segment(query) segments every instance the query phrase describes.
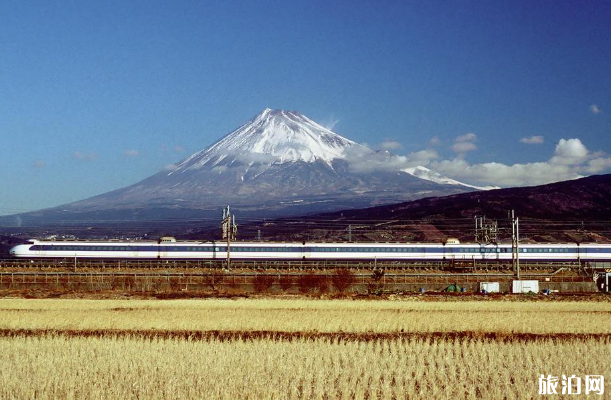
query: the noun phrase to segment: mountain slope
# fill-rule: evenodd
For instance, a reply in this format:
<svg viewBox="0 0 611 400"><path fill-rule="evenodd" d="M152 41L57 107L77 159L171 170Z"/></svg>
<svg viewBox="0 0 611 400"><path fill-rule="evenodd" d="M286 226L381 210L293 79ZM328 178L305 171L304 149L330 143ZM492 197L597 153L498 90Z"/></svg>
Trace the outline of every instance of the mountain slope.
<svg viewBox="0 0 611 400"><path fill-rule="evenodd" d="M295 215L394 203L420 198L470 191L474 189L455 181L439 182L429 179L423 179L394 167L383 158L370 163L368 157L376 157L375 152L335 133L297 112L267 109L211 146L188 157L169 170L163 171L131 186L55 208L19 215L22 223L77 221L85 224L96 221L125 220L133 221L216 217L221 206L230 204L243 215L265 217L284 215Z"/></svg>
<svg viewBox="0 0 611 400"><path fill-rule="evenodd" d="M367 210L344 211L344 217L349 218L373 217L377 218L391 215L395 218L429 218L433 217L454 218L471 218L475 215L486 215L493 218L506 218L508 209L514 209L521 217L566 220L602 220L611 221L611 174L607 174L531 187L510 188L476 192L433 198L426 198L406 203L371 208Z"/></svg>
<svg viewBox="0 0 611 400"><path fill-rule="evenodd" d="M441 197L426 198L404 203L315 215L294 220L267 220L265 226L256 223L242 226L242 235L246 237L253 236L261 229L264 239L346 241L349 228L354 241L442 241L449 237L458 237L464 241L473 241L474 228L473 217L486 216L488 220L497 220L501 229L501 240L510 240L511 230L508 220L508 210L514 210L520 221L520 235L523 240L567 242L611 242L611 174L607 174L533 187L512 188L459 194Z"/></svg>

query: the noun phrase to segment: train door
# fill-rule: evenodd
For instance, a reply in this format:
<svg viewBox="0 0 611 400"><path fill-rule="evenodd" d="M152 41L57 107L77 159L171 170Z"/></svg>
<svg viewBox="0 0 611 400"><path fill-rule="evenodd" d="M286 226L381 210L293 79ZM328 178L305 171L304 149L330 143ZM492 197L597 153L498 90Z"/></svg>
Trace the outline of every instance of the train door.
<svg viewBox="0 0 611 400"><path fill-rule="evenodd" d="M159 244L158 249L158 258L161 259L167 259L168 257L168 255L167 246L163 245L164 244Z"/></svg>
<svg viewBox="0 0 611 400"><path fill-rule="evenodd" d="M311 259L311 251L312 251L311 247L306 246L306 241L302 242L301 251L301 258L302 260L306 260Z"/></svg>

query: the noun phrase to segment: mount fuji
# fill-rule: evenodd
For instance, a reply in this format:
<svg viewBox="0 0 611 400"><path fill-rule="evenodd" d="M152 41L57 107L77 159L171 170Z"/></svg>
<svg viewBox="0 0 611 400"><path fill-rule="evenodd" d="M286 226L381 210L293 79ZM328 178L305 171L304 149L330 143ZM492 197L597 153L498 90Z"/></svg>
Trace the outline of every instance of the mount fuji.
<svg viewBox="0 0 611 400"><path fill-rule="evenodd" d="M220 207L230 204L238 216L263 218L342 210L402 202L427 197L446 195L480 189L442 176L421 166L401 169L390 162L392 155L379 153L337 134L295 111L266 109L252 119L211 146L142 181L127 187L62 206L18 215L21 221L32 224L65 222L78 220L87 223L110 221L156 221L164 219L186 219L218 217Z"/></svg>

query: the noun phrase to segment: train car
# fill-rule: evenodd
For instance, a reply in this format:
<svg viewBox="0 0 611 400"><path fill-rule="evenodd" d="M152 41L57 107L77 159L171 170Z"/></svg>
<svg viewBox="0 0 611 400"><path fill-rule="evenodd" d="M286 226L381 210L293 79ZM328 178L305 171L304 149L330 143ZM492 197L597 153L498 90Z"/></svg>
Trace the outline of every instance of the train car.
<svg viewBox="0 0 611 400"><path fill-rule="evenodd" d="M511 244L478 244L392 243L285 243L263 242L233 242L230 248L230 255L232 259L254 260L259 259L284 260L369 260L458 261L482 260L489 261L506 261L512 258ZM30 240L28 243L16 246L10 250L10 256L24 258L154 259L195 259L210 260L227 258L227 244L222 242L180 242L176 240L131 242L109 241L102 242L92 241L58 241ZM595 244L557 243L555 244L522 244L519 248L519 259L526 261L611 261L611 244Z"/></svg>

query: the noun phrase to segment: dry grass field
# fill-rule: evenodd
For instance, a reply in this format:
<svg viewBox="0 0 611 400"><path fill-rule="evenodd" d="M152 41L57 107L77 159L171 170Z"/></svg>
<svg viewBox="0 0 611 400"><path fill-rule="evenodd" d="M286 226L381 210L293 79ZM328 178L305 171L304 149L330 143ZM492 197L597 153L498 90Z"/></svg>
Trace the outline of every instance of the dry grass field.
<svg viewBox="0 0 611 400"><path fill-rule="evenodd" d="M407 300L403 301L382 300L376 301L297 299L236 299L172 300L165 301L151 300L0 299L0 329L146 330L229 331L346 332L430 332L469 331L539 333L611 333L611 302L548 302L460 301L456 302Z"/></svg>
<svg viewBox="0 0 611 400"><path fill-rule="evenodd" d="M606 397L611 376L611 302L600 302L408 301L372 301L292 299L187 300L165 301L131 300L43 300L1 299L0 304L0 398L167 399L201 398L388 399L502 399L543 398L538 395L539 375L604 375L607 381ZM580 398L552 394L551 398Z"/></svg>

